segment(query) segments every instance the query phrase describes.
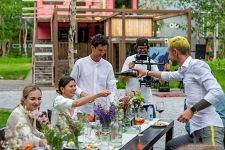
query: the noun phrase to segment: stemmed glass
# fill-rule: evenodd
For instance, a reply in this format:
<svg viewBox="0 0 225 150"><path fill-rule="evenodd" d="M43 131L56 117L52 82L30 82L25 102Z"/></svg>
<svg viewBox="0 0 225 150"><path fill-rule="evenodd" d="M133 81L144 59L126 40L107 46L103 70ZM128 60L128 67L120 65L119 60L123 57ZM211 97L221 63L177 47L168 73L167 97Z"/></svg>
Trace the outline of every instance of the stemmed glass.
<svg viewBox="0 0 225 150"><path fill-rule="evenodd" d="M129 122L129 126L130 128L132 124L131 123L132 119L133 121L134 116L133 109L132 108L128 108L126 111L126 115L128 118Z"/></svg>
<svg viewBox="0 0 225 150"><path fill-rule="evenodd" d="M161 113L165 110L164 103L163 101L158 101L160 102L156 102L156 110L159 114L159 119L161 119Z"/></svg>
<svg viewBox="0 0 225 150"><path fill-rule="evenodd" d="M141 134L141 125L145 123L144 122L146 117L146 112L144 108L139 108L138 111L135 116L135 124L138 126L139 132L138 136L143 136L143 134Z"/></svg>

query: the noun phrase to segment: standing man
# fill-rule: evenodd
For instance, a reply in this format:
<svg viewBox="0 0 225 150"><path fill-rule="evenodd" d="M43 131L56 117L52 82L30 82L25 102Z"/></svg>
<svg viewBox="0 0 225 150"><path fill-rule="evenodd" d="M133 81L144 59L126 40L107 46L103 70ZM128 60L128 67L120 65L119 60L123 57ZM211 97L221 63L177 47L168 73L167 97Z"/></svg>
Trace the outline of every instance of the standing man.
<svg viewBox="0 0 225 150"><path fill-rule="evenodd" d="M144 38L137 38L135 48L137 52L137 54L132 55L126 58L126 59L123 65L121 72L126 71L135 67L136 68L143 68L147 69L147 65L145 64L135 64L136 58L138 54L147 55L148 55L149 44L148 43L148 39ZM134 77L121 76L120 79L125 82L126 82L126 89L129 90L133 91L140 90L141 94L144 99L144 101L145 103L152 102L151 98L150 98L152 95L150 87L145 87L147 86L143 85L140 87L140 83L138 78ZM156 71L158 71L158 69L157 65L151 65L151 70ZM150 63L156 63L152 60L150 60ZM148 58L149 60L149 57Z"/></svg>
<svg viewBox="0 0 225 150"><path fill-rule="evenodd" d="M70 76L74 78L77 84L77 86L82 90L79 90L79 96L82 92L83 97L85 95L92 94L96 93L104 89L108 89L113 90L114 86L114 82L112 81L115 81L113 68L111 64L109 62L102 58L105 54L107 49L108 43L108 42L105 36L101 34L96 34L92 39L90 44L92 53L88 56L77 60L74 65L71 73ZM93 114L94 112L94 105L96 105L100 103L102 106L110 104L109 99L110 98L105 98L101 97L103 98L97 98L100 100L90 103L89 103L80 107L79 110L86 113Z"/></svg>
<svg viewBox="0 0 225 150"><path fill-rule="evenodd" d="M177 120L183 123L190 122L190 133L193 137L193 143L201 143L216 146L217 150L224 150L223 140L224 138L224 132L223 123L218 113L217 114L215 108L213 105L217 103L223 95L223 91L217 81L212 74L210 68L206 62L200 60L194 59L190 56L190 45L186 38L179 36L172 38L168 41L169 57L173 64L180 66L178 71L170 72L160 72L150 71L143 69L134 69L139 72L139 77L146 75L156 77L166 81L176 80L183 81L185 92L187 109L181 113Z"/></svg>

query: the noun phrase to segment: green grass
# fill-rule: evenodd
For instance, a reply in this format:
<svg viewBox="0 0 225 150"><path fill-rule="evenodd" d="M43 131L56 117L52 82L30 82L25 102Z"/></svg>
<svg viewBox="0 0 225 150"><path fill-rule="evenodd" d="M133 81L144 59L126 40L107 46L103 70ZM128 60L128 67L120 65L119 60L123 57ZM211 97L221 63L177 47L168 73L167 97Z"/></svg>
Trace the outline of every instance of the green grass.
<svg viewBox="0 0 225 150"><path fill-rule="evenodd" d="M7 120L10 114L10 112L2 110L0 110L1 117L0 118L0 128L7 126L6 125Z"/></svg>
<svg viewBox="0 0 225 150"><path fill-rule="evenodd" d="M25 79L25 78L31 69L32 65L32 59L30 58L24 58L20 57L22 58L0 58L0 77L1 79L10 80L21 80Z"/></svg>
<svg viewBox="0 0 225 150"><path fill-rule="evenodd" d="M225 59L219 59L221 60L209 61L208 63L211 68L212 71L215 77L221 86L224 92L225 90Z"/></svg>

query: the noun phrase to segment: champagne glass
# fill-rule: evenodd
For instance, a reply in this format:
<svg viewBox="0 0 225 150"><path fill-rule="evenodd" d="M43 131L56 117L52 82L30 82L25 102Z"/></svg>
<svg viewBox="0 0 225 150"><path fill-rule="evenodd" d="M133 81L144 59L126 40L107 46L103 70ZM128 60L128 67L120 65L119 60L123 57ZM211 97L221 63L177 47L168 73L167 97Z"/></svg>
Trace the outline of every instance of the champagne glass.
<svg viewBox="0 0 225 150"><path fill-rule="evenodd" d="M145 119L146 115L146 110L145 112L144 108L139 108L137 114L136 112L135 120L135 124L138 126L139 132L138 136L143 136L143 134L141 134L141 125L144 124Z"/></svg>
<svg viewBox="0 0 225 150"><path fill-rule="evenodd" d="M161 113L165 110L164 103L163 101L158 101L160 102L156 102L156 110L159 114L159 119L161 119Z"/></svg>

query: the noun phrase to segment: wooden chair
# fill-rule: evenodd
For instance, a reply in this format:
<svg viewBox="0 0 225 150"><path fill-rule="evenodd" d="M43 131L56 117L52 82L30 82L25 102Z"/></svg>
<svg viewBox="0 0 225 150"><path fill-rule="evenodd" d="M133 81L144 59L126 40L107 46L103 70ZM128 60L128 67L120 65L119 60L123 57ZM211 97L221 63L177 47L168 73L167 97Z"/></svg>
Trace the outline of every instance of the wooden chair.
<svg viewBox="0 0 225 150"><path fill-rule="evenodd" d="M0 129L0 150L3 150L3 148L4 150L3 145L5 141L5 128L6 127Z"/></svg>

